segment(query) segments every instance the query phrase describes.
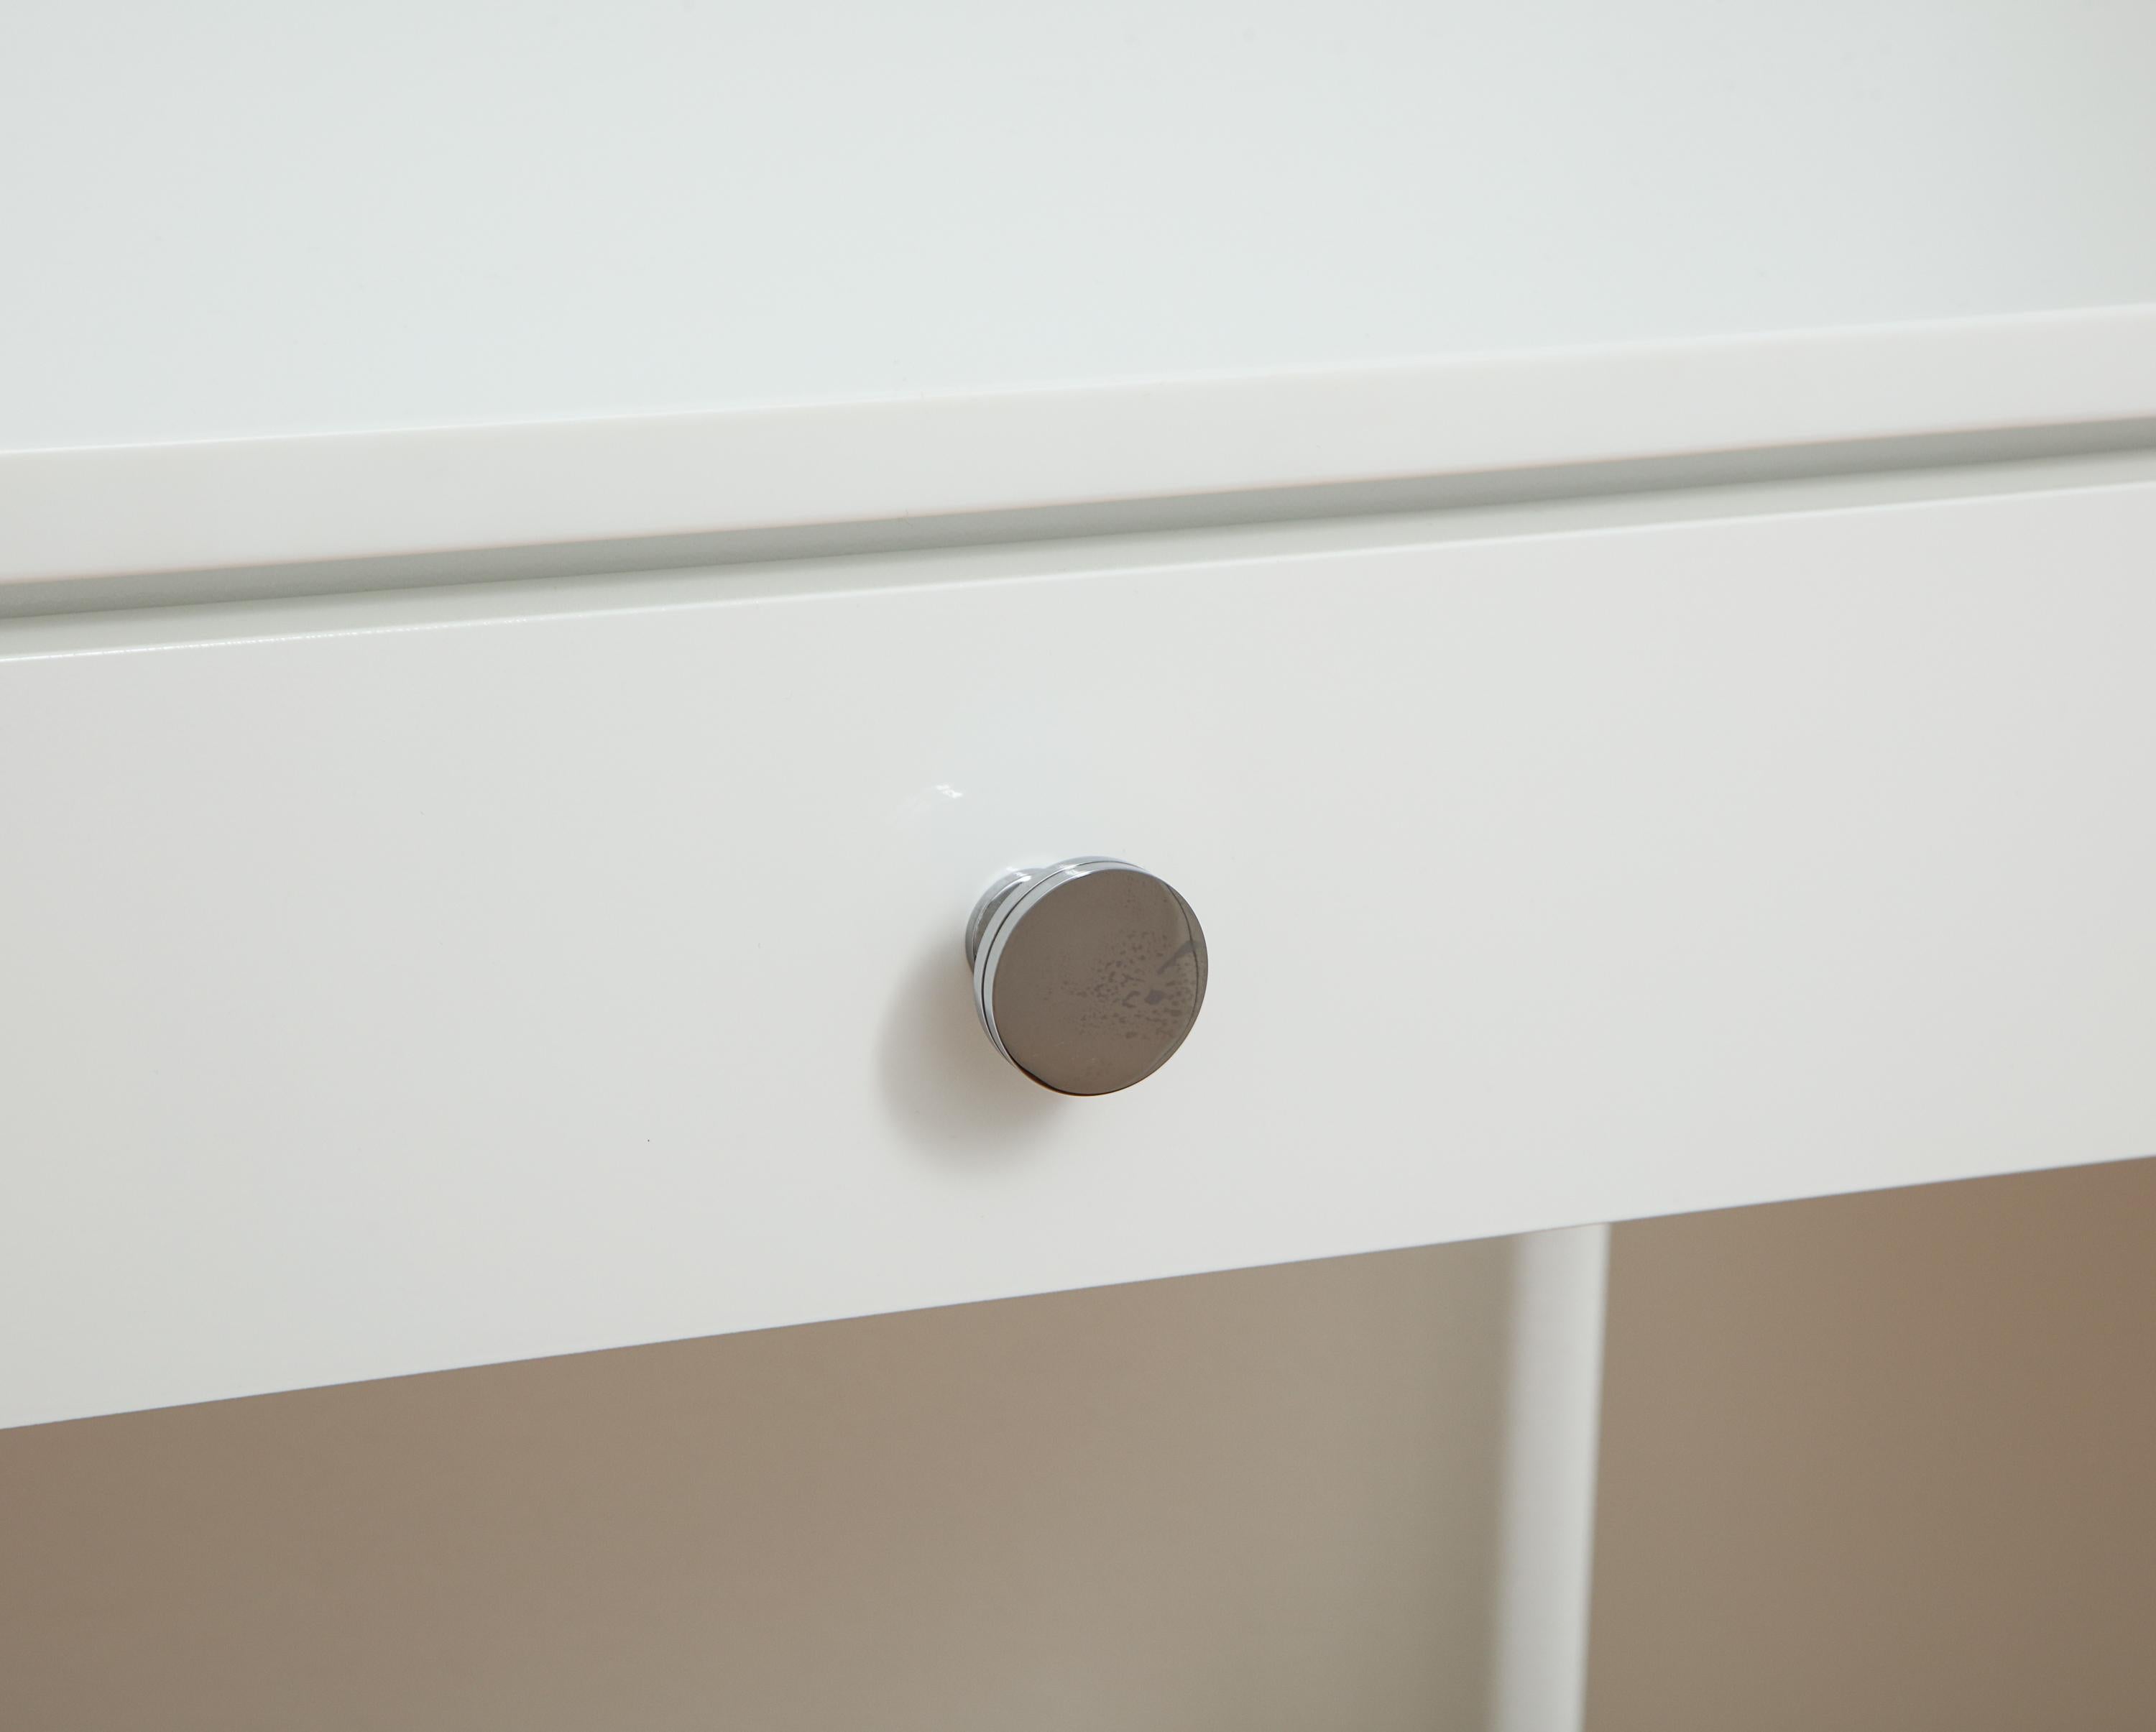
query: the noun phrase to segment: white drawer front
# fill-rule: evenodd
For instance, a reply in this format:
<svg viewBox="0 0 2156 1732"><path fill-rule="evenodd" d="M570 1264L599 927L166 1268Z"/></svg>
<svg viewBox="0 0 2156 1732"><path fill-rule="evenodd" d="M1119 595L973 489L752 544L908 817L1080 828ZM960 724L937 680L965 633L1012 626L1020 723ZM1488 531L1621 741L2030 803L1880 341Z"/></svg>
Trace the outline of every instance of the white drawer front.
<svg viewBox="0 0 2156 1732"><path fill-rule="evenodd" d="M2156 1151L2156 485L1086 572L757 596L716 574L680 605L356 631L294 635L0 662L8 813L0 851L0 1036L8 1202L0 1216L0 1418L12 1422L1163 1274ZM1211 940L1211 989L1195 1034L1161 1074L1122 1096L1058 1099L1004 1066L974 1024L959 936L973 897L1005 867L1095 851L1137 860L1188 895Z"/></svg>

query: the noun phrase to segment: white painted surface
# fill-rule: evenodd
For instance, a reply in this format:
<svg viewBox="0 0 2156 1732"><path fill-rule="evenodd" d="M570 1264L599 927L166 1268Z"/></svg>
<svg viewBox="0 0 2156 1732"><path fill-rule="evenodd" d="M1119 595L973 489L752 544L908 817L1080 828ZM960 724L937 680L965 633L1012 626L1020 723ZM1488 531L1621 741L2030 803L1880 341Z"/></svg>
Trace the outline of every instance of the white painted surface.
<svg viewBox="0 0 2156 1732"><path fill-rule="evenodd" d="M737 577L684 580L685 604L350 631L305 605L168 619L169 647L75 654L19 625L0 674L8 820L0 855L0 1056L11 1195L0 1219L0 1391L17 1421L907 1307L2145 1152L2156 1147L2156 803L2154 484L1415 546L1188 562L998 579L962 556L824 575L827 588L758 595ZM1146 862L1192 897L1214 953L1205 1018L1172 1066L1127 1095L1070 1102L1029 1088L973 1025L958 937L973 896L1005 866L1097 849ZM434 602L384 598L373 618L424 621Z"/></svg>
<svg viewBox="0 0 2156 1732"><path fill-rule="evenodd" d="M2068 314L1485 357L1383 367L645 418L0 455L0 583L795 526L1532 467L2156 416L2156 306Z"/></svg>
<svg viewBox="0 0 2156 1732"><path fill-rule="evenodd" d="M1486 1722L1490 1732L1575 1732L1584 1719L1609 1228L1590 1226L1523 1236L1513 1245L1507 1397L1506 1447L1496 1571L1491 1700Z"/></svg>
<svg viewBox="0 0 2156 1732"><path fill-rule="evenodd" d="M116 0L12 0L0 71L0 450L563 419L1294 367L2030 311L2156 299L2156 13L2142 0L1851 0L1737 8L1711 0L1394 5L1385 0L1107 0L1077 9L988 6L970 0L803 6L778 0L583 0L540 10L501 0L392 0L331 8L218 0L162 8Z"/></svg>

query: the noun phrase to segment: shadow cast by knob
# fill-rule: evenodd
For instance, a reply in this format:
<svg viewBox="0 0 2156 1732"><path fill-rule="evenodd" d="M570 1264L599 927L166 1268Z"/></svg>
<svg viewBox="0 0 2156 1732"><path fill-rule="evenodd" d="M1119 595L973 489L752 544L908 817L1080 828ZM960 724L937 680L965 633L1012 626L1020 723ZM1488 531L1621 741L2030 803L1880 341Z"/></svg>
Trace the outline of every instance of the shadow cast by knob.
<svg viewBox="0 0 2156 1732"><path fill-rule="evenodd" d="M1027 1079L1000 1056L983 1028L973 1003L968 974L954 945L947 942L925 948L906 973L885 1016L878 1054L880 1088L895 1125L915 1147L932 1156L972 1164L1015 1156L1041 1138L1056 1113L1070 1104Z"/></svg>

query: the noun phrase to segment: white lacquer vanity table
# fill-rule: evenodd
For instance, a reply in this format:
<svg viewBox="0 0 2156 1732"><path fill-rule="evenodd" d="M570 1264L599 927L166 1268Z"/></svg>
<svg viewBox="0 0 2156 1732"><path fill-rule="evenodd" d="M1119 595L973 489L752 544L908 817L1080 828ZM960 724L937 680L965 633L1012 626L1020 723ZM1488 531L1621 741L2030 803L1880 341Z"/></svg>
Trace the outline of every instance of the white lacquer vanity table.
<svg viewBox="0 0 2156 1732"><path fill-rule="evenodd" d="M1561 1227L1519 1266L1501 1720L1547 1727L1576 1710L1604 1221L2156 1151L2156 14L2014 3L1956 21L1912 3L1740 14L1697 3L1527 10L1116 8L1060 18L945 8L496 10L459 3L326 13L31 7L0 79L12 129L0 412L0 1422L42 1421L976 1300ZM968 914L1004 873L1096 856L1142 863L1203 923L1203 1010L1154 1075L1095 1099L1038 1089L990 1044L963 949Z"/></svg>

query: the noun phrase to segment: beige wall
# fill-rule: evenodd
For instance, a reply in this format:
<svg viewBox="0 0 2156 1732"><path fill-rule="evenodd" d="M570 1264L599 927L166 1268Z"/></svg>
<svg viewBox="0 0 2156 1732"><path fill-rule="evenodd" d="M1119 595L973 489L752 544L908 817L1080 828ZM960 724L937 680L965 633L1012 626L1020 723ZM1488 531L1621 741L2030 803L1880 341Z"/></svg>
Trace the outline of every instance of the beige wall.
<svg viewBox="0 0 2156 1732"><path fill-rule="evenodd" d="M290 1732L818 1728L903 1732L1472 1728L1484 1718L1510 1247L1495 1243L1223 1276L455 1373L0 1433L0 1728L8 1732Z"/></svg>
<svg viewBox="0 0 2156 1732"><path fill-rule="evenodd" d="M2156 1723L2156 1162L2143 1162L1642 1223L1618 1230L1612 1247L1589 1720L1589 1732L1861 1732L1942 1728L1949 1732L2144 1732Z"/></svg>

